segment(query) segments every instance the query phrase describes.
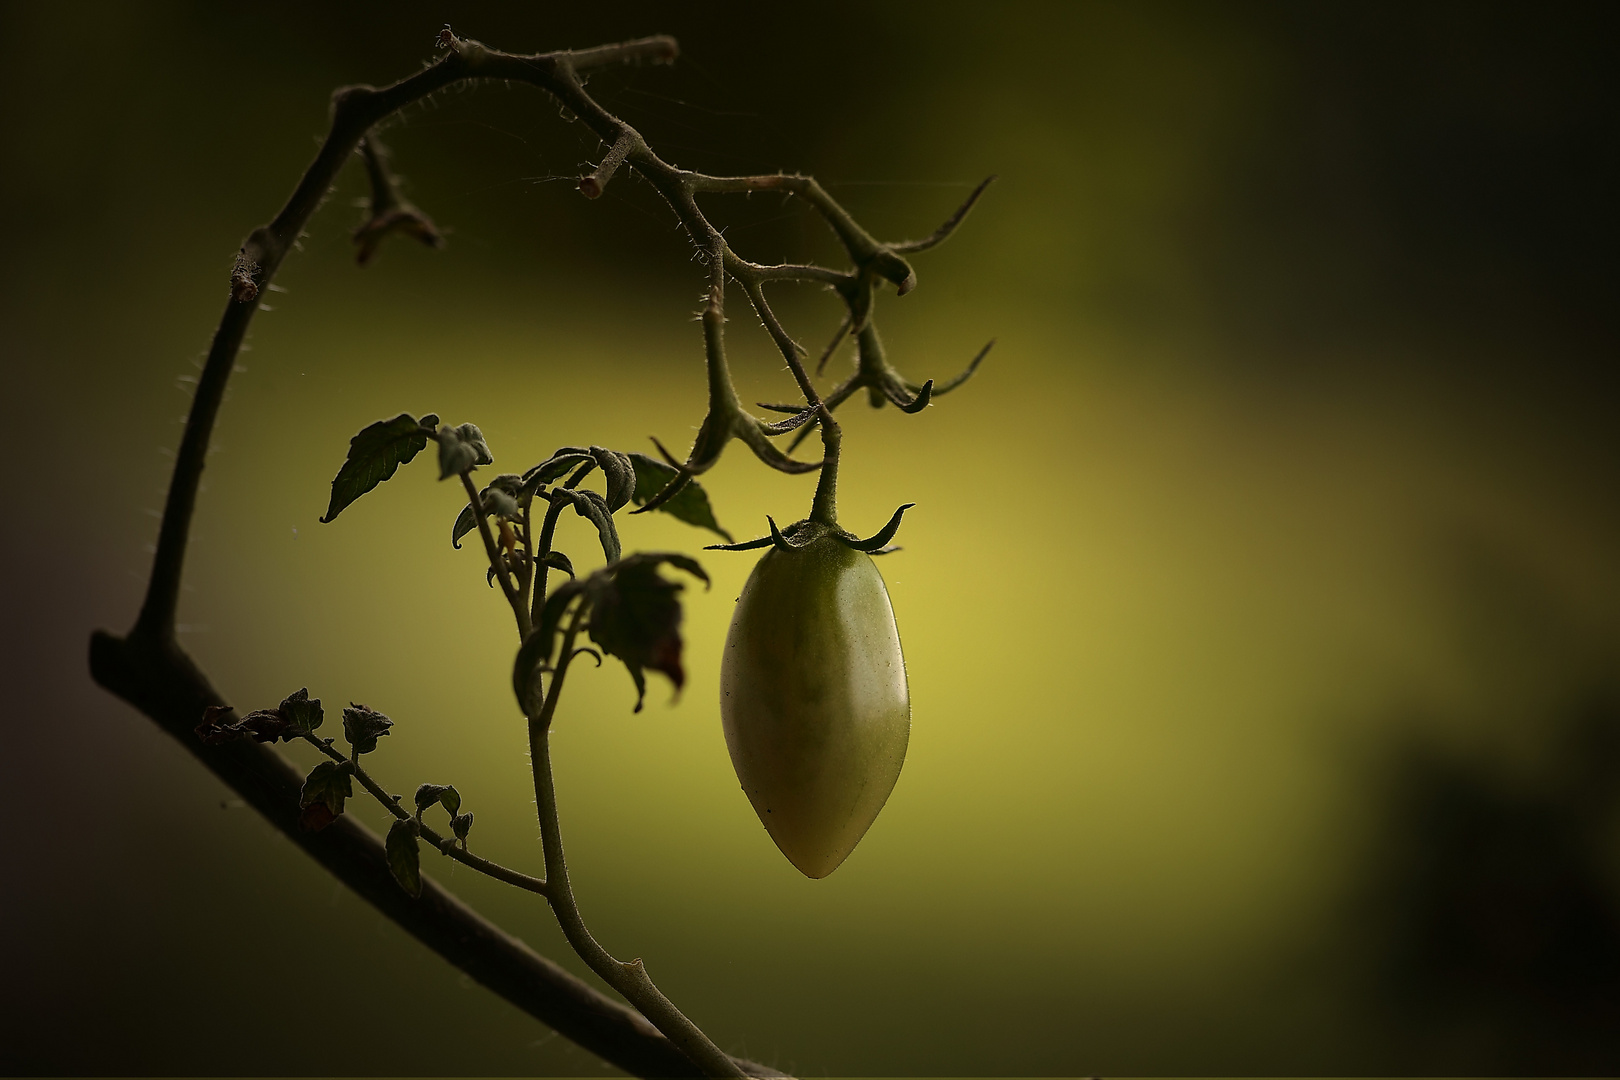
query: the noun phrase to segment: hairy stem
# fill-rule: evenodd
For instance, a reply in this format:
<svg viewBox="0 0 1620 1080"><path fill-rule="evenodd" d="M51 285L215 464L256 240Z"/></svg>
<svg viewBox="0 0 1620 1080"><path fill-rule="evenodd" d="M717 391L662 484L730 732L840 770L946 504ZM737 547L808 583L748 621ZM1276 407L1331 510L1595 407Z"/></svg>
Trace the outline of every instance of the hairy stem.
<svg viewBox="0 0 1620 1080"><path fill-rule="evenodd" d="M597 975L629 1001L710 1077L738 1077L747 1075L730 1056L724 1053L659 991L646 972L640 959L621 963L595 940L585 923L571 889L561 836L550 757L549 734L568 670L576 651L574 647L584 614L583 604L572 616L561 645L557 666L540 713L529 719L529 742L547 879L546 896L569 944Z"/></svg>
<svg viewBox="0 0 1620 1080"><path fill-rule="evenodd" d="M530 614L518 591L513 585L508 571L488 522L478 490L471 478L471 469L458 474L475 510L475 520L491 567L512 610L517 623L520 640L527 637L531 629Z"/></svg>
<svg viewBox="0 0 1620 1080"><path fill-rule="evenodd" d="M827 405L821 404L819 418L824 456L812 507L811 520L825 525L837 527L836 491L841 450L841 430Z"/></svg>

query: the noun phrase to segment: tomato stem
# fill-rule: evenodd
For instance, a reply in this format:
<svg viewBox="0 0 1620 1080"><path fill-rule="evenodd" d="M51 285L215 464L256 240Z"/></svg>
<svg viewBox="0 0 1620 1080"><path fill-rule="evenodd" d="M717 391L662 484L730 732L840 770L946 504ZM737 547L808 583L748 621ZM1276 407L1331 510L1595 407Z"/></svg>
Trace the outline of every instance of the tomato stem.
<svg viewBox="0 0 1620 1080"><path fill-rule="evenodd" d="M570 885L561 837L549 745L549 731L568 669L576 653L575 643L588 611L588 602L582 600L573 612L563 638L557 666L539 714L529 718L530 751L546 874L546 897L569 944L597 975L622 995L709 1077L746 1077L734 1059L721 1050L655 986L639 959L626 963L616 959L596 941L583 920Z"/></svg>
<svg viewBox="0 0 1620 1080"><path fill-rule="evenodd" d="M835 528L837 524L837 510L836 503L838 472L841 448L841 430L827 405L821 404L819 418L823 447L823 461L810 515L810 520Z"/></svg>

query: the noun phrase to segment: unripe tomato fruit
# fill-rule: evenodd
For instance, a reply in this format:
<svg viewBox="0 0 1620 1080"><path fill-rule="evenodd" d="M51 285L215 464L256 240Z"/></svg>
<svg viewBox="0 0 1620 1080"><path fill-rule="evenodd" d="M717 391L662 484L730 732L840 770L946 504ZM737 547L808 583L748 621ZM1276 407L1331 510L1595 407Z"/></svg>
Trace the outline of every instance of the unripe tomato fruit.
<svg viewBox="0 0 1620 1080"><path fill-rule="evenodd" d="M745 793L777 846L807 877L822 878L836 869L857 845L885 803L898 778L909 742L910 710L905 667L893 611L883 580L870 556L850 548L829 531L797 550L768 549L747 580L731 623L721 670L721 715L730 756Z"/></svg>

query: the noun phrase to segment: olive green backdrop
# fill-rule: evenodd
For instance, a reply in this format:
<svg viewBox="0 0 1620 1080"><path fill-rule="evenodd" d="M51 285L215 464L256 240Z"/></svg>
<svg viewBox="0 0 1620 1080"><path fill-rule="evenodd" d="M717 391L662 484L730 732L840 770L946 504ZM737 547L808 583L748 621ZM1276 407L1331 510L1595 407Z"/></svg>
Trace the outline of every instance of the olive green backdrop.
<svg viewBox="0 0 1620 1080"><path fill-rule="evenodd" d="M882 560L906 649L915 709L910 757L891 802L847 865L808 882L774 850L730 773L714 700L720 642L751 554L706 553L715 588L686 594L689 688L677 703L657 679L640 716L622 668L580 674L554 736L564 828L581 905L601 941L647 968L721 1046L805 1075L1465 1071L1611 1072L1620 1067L1620 907L1611 799L1620 760L1620 425L1615 425L1617 149L1611 16L1602 9L1451 5L498 5L8 5L0 80L0 352L8 428L4 562L0 1064L27 1073L601 1073L603 1067L406 939L277 836L152 724L88 682L87 633L133 619L194 369L222 307L235 246L277 208L316 147L334 85L398 78L428 57L439 24L514 51L673 32L685 48L677 66L598 74L590 86L675 163L715 171L808 170L882 237L924 234L987 173L1002 177L955 240L916 261L920 287L878 311L894 361L913 379L948 377L993 336L999 342L974 383L915 418L849 405L841 514L861 534L911 500L900 553ZM330 526L316 523L349 434L402 409L479 422L506 468L572 443L684 447L703 410L697 264L648 186L626 175L588 204L571 181L601 151L537 92L495 86L443 94L388 129L409 193L451 233L441 253L395 241L363 272L349 254L360 177L346 174L260 313L223 411L187 562L182 639L230 700L258 708L305 684L331 705L362 700L398 721L372 761L390 788L453 781L477 816L477 849L525 868L540 865L523 733L506 681L514 642L476 553L447 543L460 496L413 466ZM722 522L741 537L804 513L814 480L776 475L734 447L707 479ZM738 250L759 260L836 256L801 206L758 198L708 204ZM541 904L433 859L427 871L536 948L578 970ZM792 392L768 340L734 302L732 362L751 400ZM814 345L833 331L836 307L809 290L781 297L789 328ZM626 522L626 547L697 550L707 538L668 519ZM595 544L576 521L563 542L583 562Z"/></svg>

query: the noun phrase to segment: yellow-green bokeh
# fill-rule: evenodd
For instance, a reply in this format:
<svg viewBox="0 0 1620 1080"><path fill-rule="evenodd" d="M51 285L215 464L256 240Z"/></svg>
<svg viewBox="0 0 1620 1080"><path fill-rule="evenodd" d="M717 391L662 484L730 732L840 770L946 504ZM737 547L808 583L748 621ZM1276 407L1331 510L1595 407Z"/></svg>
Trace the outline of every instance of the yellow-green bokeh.
<svg viewBox="0 0 1620 1080"><path fill-rule="evenodd" d="M890 803L849 861L826 881L806 881L775 851L730 773L715 702L720 643L751 554L704 553L714 587L685 592L688 687L675 702L657 678L639 715L628 676L612 662L572 683L554 737L563 825L580 904L602 942L648 969L725 1047L803 1072L1327 1071L1407 1063L1341 970L1360 947L1342 919L1378 834L1376 761L1412 734L1533 771L1548 742L1543 718L1612 679L1620 610L1612 441L1594 418L1602 404L1533 377L1539 365L1578 369L1585 346L1522 317L1495 339L1443 313L1428 323L1369 288L1353 333L1328 301L1287 308L1304 332L1251 332L1279 314L1223 276L1268 289L1266 216L1249 217L1241 181L1263 170L1309 57L1282 18L1180 7L1026 8L1007 22L970 12L881 12L861 63L898 49L901 96L807 126L804 94L762 93L815 142L783 165L819 171L883 235L923 233L986 171L1003 177L957 241L917 260L922 286L878 309L893 360L913 378L947 377L993 335L999 342L978 379L918 417L848 406L840 513L864 534L911 501L899 552L882 560L905 646L914 706L911 754ZM316 522L349 434L402 409L481 425L502 468L521 468L568 444L683 446L703 413L700 338L689 314L700 277L671 231L655 264L616 262L613 233L566 221L656 209L647 199L588 205L484 148L468 164L428 165L436 137L473 139L486 92L419 114L392 136L422 205L464 230L442 254L392 246L362 275L347 264L349 176L258 319L223 413L194 532L181 613L184 643L232 702L265 707L300 685L335 707L352 698L397 720L372 762L393 789L453 781L477 816L477 850L518 867L539 864L523 727L508 690L513 628L475 550L447 543L462 495L420 462L325 526ZM206 86L114 57L156 135L112 124L106 141L150 173L105 188L79 179L55 125L97 113L67 102L30 108L25 184L83 192L89 222L55 203L50 227L27 226L33 268L11 266L17 399L65 420L57 491L74 501L91 473L104 477L89 507L61 511L54 544L17 544L17 595L64 624L44 685L82 679L73 650L92 620L118 626L132 615L154 508L185 399L165 384L206 341L231 244L272 206L301 166L343 34L311 48L309 76L283 55L237 61L275 100L244 90L244 112L282 117L262 139L242 139L225 109L221 137L243 161L212 161L197 100L231 85L224 52L294 31L172 8L155 23L205 55ZM259 882L235 929L211 929L212 963L133 957L88 1002L155 985L184 1002L217 987L289 995L299 981L233 962L229 942L297 957L325 932L352 946L357 995L485 1017L475 1046L411 1023L421 1059L379 1035L301 1034L314 1071L591 1069L490 996L470 999L429 959L419 986L384 977L420 948L389 928L358 943L316 925L372 926L356 901L327 902L319 873L260 828L143 817L138 793L178 783L173 812L207 814L217 794L190 760L153 745L117 783L136 807L59 827L58 854L91 830L185 854L145 888L167 897L179 876ZM722 522L741 538L805 512L814 479L772 474L735 446L705 481ZM436 861L427 871L549 955L579 970L541 906ZM131 1056L53 1056L30 1043L17 1060L253 1071L253 1055L178 1047L178 1034L132 1041ZM641 16L572 27L582 38L670 28L735 100L716 22ZM731 357L748 401L792 392L768 341L734 297ZM712 538L656 514L623 522L626 549L695 550ZM837 66L782 22L765 26L787 80ZM783 298L795 334L819 344L837 321L825 296ZM539 48L546 27L488 11L490 42ZM7 514L37 526L38 488L11 480ZM663 97L651 122L724 130ZM380 79L415 62L373 46L360 77ZM55 601L39 582L66 561L80 600ZM760 233L774 243L823 244L798 220ZM561 546L589 564L592 532L569 520ZM1365 256L1346 229L1322 234L1348 265ZM117 886L82 910L118 925ZM145 721L88 693L110 728ZM64 989L39 1014L59 1023L79 999ZM490 205L526 216L505 236ZM461 183L482 162L494 194ZM46 757L63 747L36 733L23 742ZM154 900L178 938L186 918ZM47 932L69 956L67 924Z"/></svg>

